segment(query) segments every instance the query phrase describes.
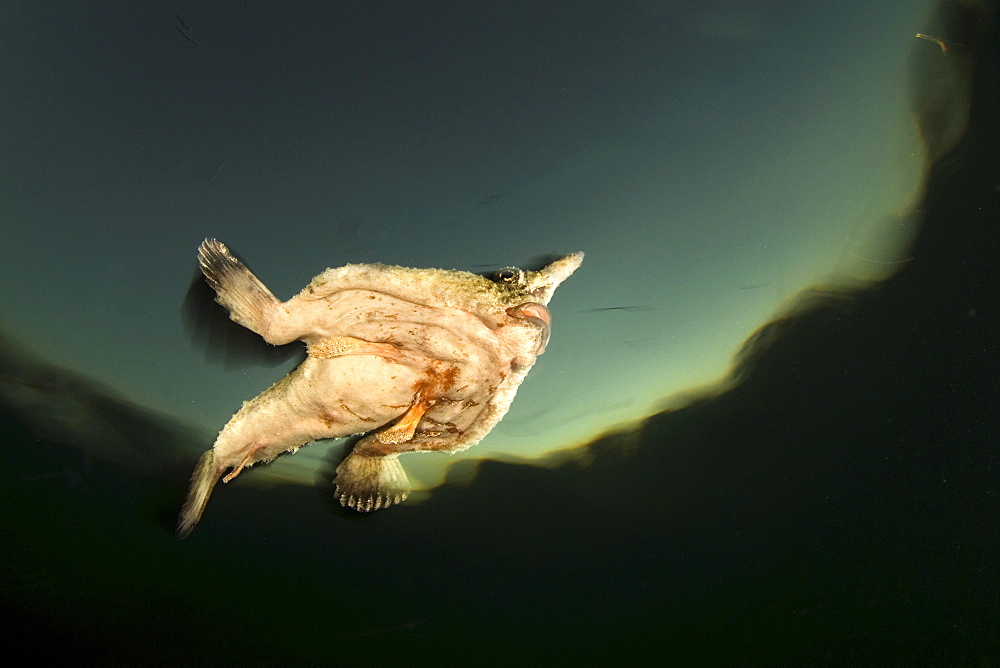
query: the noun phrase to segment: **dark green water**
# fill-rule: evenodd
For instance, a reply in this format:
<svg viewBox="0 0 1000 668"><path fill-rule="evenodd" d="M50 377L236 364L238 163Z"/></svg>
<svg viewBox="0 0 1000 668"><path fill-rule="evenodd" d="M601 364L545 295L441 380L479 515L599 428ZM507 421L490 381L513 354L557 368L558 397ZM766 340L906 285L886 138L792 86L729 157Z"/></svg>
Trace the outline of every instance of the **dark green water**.
<svg viewBox="0 0 1000 668"><path fill-rule="evenodd" d="M256 487L240 478L216 492L204 520L189 539L178 542L171 533L193 460L184 453L197 430L45 360L32 361L12 347L0 357L3 391L0 527L3 537L0 594L7 638L36 657L86 664L415 665L519 664L716 665L995 665L998 654L998 431L997 198L997 41L982 18L962 23L963 44L982 57L973 71L971 115L967 137L933 167L922 204L924 222L905 267L885 282L850 293L817 292L794 317L772 324L748 345L737 368L740 383L729 392L650 418L639 429L590 444L591 463L552 470L485 462L474 484L445 486L424 503L363 516L342 510L329 493L333 460L317 471L317 486Z"/></svg>

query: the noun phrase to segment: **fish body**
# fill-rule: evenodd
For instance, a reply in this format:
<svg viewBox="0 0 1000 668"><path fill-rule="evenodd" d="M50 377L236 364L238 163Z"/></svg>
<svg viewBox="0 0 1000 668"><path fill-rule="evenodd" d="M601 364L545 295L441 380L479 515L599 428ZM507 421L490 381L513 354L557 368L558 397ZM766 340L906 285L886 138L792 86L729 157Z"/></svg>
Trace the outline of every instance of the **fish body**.
<svg viewBox="0 0 1000 668"><path fill-rule="evenodd" d="M551 318L547 305L555 288L581 265L582 252L562 257L536 272L505 268L492 279L459 270L417 269L379 264L355 264L324 271L294 298L282 303L221 242L207 238L198 251L203 273L232 319L275 345L301 340L306 344L308 356L296 369L244 405L223 428L214 445L199 459L178 524L178 536L187 536L200 519L212 490L221 477L226 483L245 468L295 450L315 440L365 434L336 471L336 496L342 504L365 513L404 501L411 487L397 457L406 452L429 451L457 452L480 442L506 413L521 382L550 338Z"/></svg>

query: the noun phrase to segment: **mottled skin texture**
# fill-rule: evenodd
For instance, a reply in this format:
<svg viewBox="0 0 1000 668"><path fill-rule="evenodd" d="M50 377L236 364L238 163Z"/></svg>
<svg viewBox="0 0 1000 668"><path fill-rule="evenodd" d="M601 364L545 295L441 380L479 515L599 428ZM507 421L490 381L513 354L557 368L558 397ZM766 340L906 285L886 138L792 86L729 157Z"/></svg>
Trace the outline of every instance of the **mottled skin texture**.
<svg viewBox="0 0 1000 668"><path fill-rule="evenodd" d="M293 299L281 303L222 243L209 238L199 248L199 261L206 278L232 319L275 345L304 340L309 356L294 370L250 402L246 402L221 431L213 447L201 457L193 475L189 495L179 518L178 535L184 538L198 522L218 478L226 482L254 463L268 460L319 439L366 433L337 470L336 495L342 504L364 512L386 507L405 499L410 487L397 455L414 451L459 451L478 443L506 413L519 385L548 341L552 319L546 307L556 287L582 263L582 252L563 257L537 272L503 269L492 279L457 270L417 269L376 264L346 266L324 271Z"/></svg>

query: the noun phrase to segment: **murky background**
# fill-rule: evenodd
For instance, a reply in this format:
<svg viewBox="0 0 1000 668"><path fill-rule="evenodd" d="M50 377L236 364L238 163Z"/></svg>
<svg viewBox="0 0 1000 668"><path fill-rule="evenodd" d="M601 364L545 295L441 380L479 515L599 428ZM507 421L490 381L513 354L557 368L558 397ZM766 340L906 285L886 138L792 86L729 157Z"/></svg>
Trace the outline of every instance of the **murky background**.
<svg viewBox="0 0 1000 668"><path fill-rule="evenodd" d="M537 267L545 256L584 250L587 263L555 296L553 345L534 370L509 415L485 443L459 456L534 457L586 441L610 427L649 414L665 396L719 379L740 343L789 297L812 283L881 275L903 258L924 156L908 104L909 56L937 46L914 38L928 17L928 4L909 1L848 10L790 3L630 4L331 3L224 5L157 3L18 3L6 11L4 92L2 214L7 226L0 278L7 290L2 323L9 336L54 362L84 373L142 404L205 429L200 451L242 402L262 390L291 367L214 369L184 331L181 307L202 238L218 237L243 256L277 296L287 300L326 267L365 261L488 272L507 265ZM268 473L310 479L320 445ZM431 484L453 456L408 457L415 474Z"/></svg>
<svg viewBox="0 0 1000 668"><path fill-rule="evenodd" d="M9 552L4 593L25 631L37 626L105 660L216 660L371 665L390 659L615 657L628 663L756 661L734 648L757 647L764 663L832 662L839 654L823 635L895 620L901 638L961 638L969 661L988 656L972 616L985 599L953 599L934 585L950 554L928 556L916 546L945 526L967 549L958 567L976 581L987 524L961 520L984 501L984 476L952 496L934 475L949 459L909 460L912 450L877 451L862 444L898 445L914 434L871 433L907 420L892 408L897 392L876 390L908 360L928 366L892 386L932 407L946 404L919 389L929 373L949 374L953 396L981 396L985 376L906 343L909 336L954 350L914 324L927 314L891 306L921 301L955 310L935 332L978 326L993 312L959 285L951 301L927 278L895 293L871 282L908 280L945 265L919 263L931 230L958 229L959 222L931 218L925 187L929 164L960 137L966 117L963 90L977 46L941 31L989 25L990 5L965 7L972 19L947 23L960 5L897 1L846 7L833 3L161 3L7 3L0 11L0 270ZM288 299L324 268L362 261L489 272L508 264L537 269L548 256L583 250L586 262L554 295L552 341L521 389L510 413L481 444L460 455L410 455L401 460L416 483L429 490L445 478L469 480L481 458L554 464L553 453L573 451L576 462L555 470L487 463L472 486L445 486L390 511L363 518L338 508L328 484L344 443L320 443L219 487L196 534L181 544L168 535L190 468L236 409L295 365L294 350L266 364L267 346L223 356L225 333L192 304L198 243L215 236L236 250L279 298ZM778 325L767 328L732 362L751 334L791 307L806 288L817 290L808 345ZM880 630L869 654L859 639L851 656L921 660ZM701 398L672 421L640 422L666 406L683 406ZM916 515L893 515L895 507L920 509L929 524L909 532ZM988 243L969 243L957 281ZM981 406L958 403L947 413L978 417ZM960 471L988 471L967 451ZM956 448L980 438L954 427ZM958 340L986 341L979 328Z"/></svg>

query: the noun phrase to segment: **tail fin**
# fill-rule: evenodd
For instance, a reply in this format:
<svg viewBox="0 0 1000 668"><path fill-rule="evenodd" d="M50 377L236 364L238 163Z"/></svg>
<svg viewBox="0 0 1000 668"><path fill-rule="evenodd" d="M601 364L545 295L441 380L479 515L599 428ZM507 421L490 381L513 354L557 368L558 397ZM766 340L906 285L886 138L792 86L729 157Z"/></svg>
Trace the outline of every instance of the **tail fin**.
<svg viewBox="0 0 1000 668"><path fill-rule="evenodd" d="M209 449L200 458L192 475L188 495L179 515L176 536L182 539L188 536L200 519L213 489L221 475L222 471L217 470L214 461L214 450Z"/></svg>

